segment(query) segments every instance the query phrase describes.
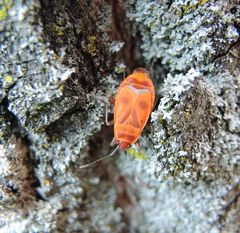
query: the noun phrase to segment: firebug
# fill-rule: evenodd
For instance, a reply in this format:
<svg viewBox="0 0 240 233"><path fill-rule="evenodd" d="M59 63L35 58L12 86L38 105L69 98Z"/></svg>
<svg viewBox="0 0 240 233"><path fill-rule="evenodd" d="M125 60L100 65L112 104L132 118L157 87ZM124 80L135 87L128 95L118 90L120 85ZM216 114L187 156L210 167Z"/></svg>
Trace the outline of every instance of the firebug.
<svg viewBox="0 0 240 233"><path fill-rule="evenodd" d="M143 129L146 124L151 113L154 105L155 97L155 93L154 86L150 78L149 72L143 68L138 68L133 71L133 73L126 78L121 84L119 88L116 96L114 112L114 138L120 149L126 149L137 141Z"/></svg>
<svg viewBox="0 0 240 233"><path fill-rule="evenodd" d="M149 72L143 68L137 68L121 83L116 95L115 101L114 114L114 144L118 145L112 153L89 164L81 166L81 168L90 166L101 160L109 157L113 155L119 147L122 150L126 149L136 142L141 134L142 131L145 126L152 111L154 106L155 98L155 92L153 82L151 81Z"/></svg>

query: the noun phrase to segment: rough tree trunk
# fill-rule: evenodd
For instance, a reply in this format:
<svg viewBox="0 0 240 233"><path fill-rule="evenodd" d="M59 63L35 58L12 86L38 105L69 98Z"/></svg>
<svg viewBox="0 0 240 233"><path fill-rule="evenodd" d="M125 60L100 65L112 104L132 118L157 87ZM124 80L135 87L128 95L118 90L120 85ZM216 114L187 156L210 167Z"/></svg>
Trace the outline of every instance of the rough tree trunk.
<svg viewBox="0 0 240 233"><path fill-rule="evenodd" d="M0 232L115 232L165 233L170 232L240 232L240 189L239 185L240 131L240 0L130 0L126 1L102 0L42 0L36 1L0 0L0 68L1 82L0 99L1 103L0 130ZM141 154L134 146L128 153L147 158L143 161L132 157L128 160L125 152L118 152L117 156L86 169L79 169L79 166L109 153L112 149L109 145L113 135L113 128L104 126L104 105L98 97L113 95L125 74L142 65L150 70L159 99L150 121L140 138ZM135 169L141 178L149 187L145 187L135 176Z"/></svg>

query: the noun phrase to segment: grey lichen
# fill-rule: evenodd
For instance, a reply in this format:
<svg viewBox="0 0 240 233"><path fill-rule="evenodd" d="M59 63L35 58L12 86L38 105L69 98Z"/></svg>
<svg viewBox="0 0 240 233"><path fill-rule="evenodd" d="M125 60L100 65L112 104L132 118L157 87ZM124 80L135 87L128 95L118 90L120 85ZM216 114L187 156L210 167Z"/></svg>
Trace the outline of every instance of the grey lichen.
<svg viewBox="0 0 240 233"><path fill-rule="evenodd" d="M128 16L130 20L135 21L141 32L143 42L141 46L145 58L149 61L157 58L161 59L161 63L168 66L172 72L181 71L186 71L191 68L196 68L199 70L209 69L209 66L216 56L220 54L224 54L231 45L237 42L239 36L237 28L234 26L239 22L239 18L234 16L239 15L239 9L237 5L240 1L231 1L227 2L223 0L217 2L213 1L201 1L197 0L191 1L186 0L172 1L164 0L166 1L136 1L133 10L129 12Z"/></svg>
<svg viewBox="0 0 240 233"><path fill-rule="evenodd" d="M239 1L188 0L160 1L141 0L129 1L94 1L76 0L72 1L42 0L36 3L19 0L7 8L7 15L0 24L1 86L0 100L1 104L0 187L0 232L157 232L239 232L239 191L240 117L239 102L240 94L239 61ZM113 130L103 126L104 104L100 99L115 93L117 83L113 78L124 73L127 64L127 71L145 63L149 65L149 69L156 84L156 93L160 94L160 101L151 116L151 130L145 129L140 140L141 150L133 146L129 154L143 159L128 158L125 152L120 152L120 156L84 170L79 166L108 153ZM139 53L139 43L142 50L142 57Z"/></svg>
<svg viewBox="0 0 240 233"><path fill-rule="evenodd" d="M191 73L194 71L189 71L186 76L178 75L174 77L170 76L168 77L163 91L168 90L162 99L159 106L159 110L153 114L154 128L154 141L155 147L158 152L159 156L158 160L160 164L159 174L161 178L171 176L182 179L186 182L191 182L191 180L202 179L208 181L215 180L217 175L219 180L221 176L225 177L226 181L238 176L239 168L233 169L230 161L236 161L238 148L233 147L224 153L219 154L219 147L223 147L218 142L219 138L224 138L223 133L225 130L226 140L231 140L226 144L238 144L239 138L237 134L235 136L231 133L226 133L226 126L219 111L220 105L218 96L214 95L213 88L207 88L208 83L206 83L199 73ZM220 158L228 159L229 168L223 169ZM233 149L237 151L232 155ZM180 84L183 89L179 88Z"/></svg>
<svg viewBox="0 0 240 233"><path fill-rule="evenodd" d="M102 186L102 194L97 197L93 203L91 199L84 199L88 195L94 195L98 187L102 185L100 181L96 183L90 183L98 175L79 170L80 165L87 162L88 151L83 149L87 144L90 136L99 131L103 122L104 103L97 98L113 92L115 84L108 72L104 75L97 68L92 71L96 76L92 79L91 75L85 77L85 81L88 81L86 89L78 76L88 75L87 70L88 63L84 68L84 59L81 60L82 70L74 67L69 68L61 63L66 56L67 49L62 47L57 55L43 39L43 25L35 20L40 8L39 3L16 1L9 12L9 17L4 29L4 37L1 37L1 55L2 59L1 66L4 88L1 96L3 112L1 118L10 124L4 124L0 131L2 135L0 164L4 169L1 173L1 215L0 222L1 232L58 232L67 229L65 232L81 231L85 232L98 229L102 232L111 232L121 228L121 210L114 207L115 193L108 183ZM8 137L13 135L21 140L26 133L29 140L27 144L20 144L20 150L27 150L28 155L22 156L23 153L10 153L15 145ZM26 161L38 183L29 189L26 185L31 185L31 179L23 173L26 169L24 162L31 154L33 161ZM93 57L93 40L87 42L86 49L90 49L89 54ZM100 62L106 54L102 51L98 51L96 61ZM108 207L105 213L100 214L98 210L103 209L105 205L103 199L108 200ZM109 70L111 61L105 64ZM18 123L18 128L14 126L9 125ZM97 80L95 89L93 80ZM64 36L56 32L57 36ZM113 212L108 218L109 212ZM74 52L71 59L74 59ZM100 52L103 57L99 57ZM15 192L12 196L10 192Z"/></svg>
<svg viewBox="0 0 240 233"><path fill-rule="evenodd" d="M152 113L152 138L153 142L152 149L145 149L148 156L148 161L138 162L137 170L153 190L140 192L139 200L144 214L145 224L140 228L140 232L149 231L154 232L220 232L227 228L236 233L239 225L228 220L226 206L234 212L240 207L237 201L239 194L239 177L240 173L239 162L240 147L239 128L240 119L238 103L239 99L239 66L239 53L237 49L239 42L239 1L186 1L135 1L134 5L130 3L128 16L131 21L136 23L141 33L143 42L141 46L146 63L154 63L164 65L165 69L170 69L168 74L165 78L163 73L153 73L160 80L164 79L163 87L158 91L161 95L160 103L157 110ZM235 202L230 204L225 198L232 189L234 193ZM134 174L133 169L129 168L128 174ZM236 214L233 218L240 220L240 215ZM146 148L152 143L142 144ZM153 199L155 204L150 205ZM125 167L121 162L120 166Z"/></svg>

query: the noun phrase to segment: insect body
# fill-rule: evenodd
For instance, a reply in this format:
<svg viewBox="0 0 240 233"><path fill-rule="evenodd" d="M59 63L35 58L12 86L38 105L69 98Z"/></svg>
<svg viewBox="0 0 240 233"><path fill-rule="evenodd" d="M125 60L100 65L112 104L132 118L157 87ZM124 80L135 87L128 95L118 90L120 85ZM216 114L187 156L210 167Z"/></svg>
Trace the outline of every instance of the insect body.
<svg viewBox="0 0 240 233"><path fill-rule="evenodd" d="M86 168L91 166L101 161L114 155L118 148L122 149L126 149L132 144L136 142L140 135L152 111L154 105L155 97L155 93L153 84L149 76L149 72L143 68L138 68L122 82L117 93L115 102L114 117L114 142L119 145L109 154L90 163L80 166L80 168Z"/></svg>
<svg viewBox="0 0 240 233"><path fill-rule="evenodd" d="M122 82L117 93L115 102L114 117L114 138L120 149L124 149L128 148L131 144L135 143L139 137L152 111L154 105L155 97L155 93L153 84L150 78L149 72L143 68L138 68Z"/></svg>

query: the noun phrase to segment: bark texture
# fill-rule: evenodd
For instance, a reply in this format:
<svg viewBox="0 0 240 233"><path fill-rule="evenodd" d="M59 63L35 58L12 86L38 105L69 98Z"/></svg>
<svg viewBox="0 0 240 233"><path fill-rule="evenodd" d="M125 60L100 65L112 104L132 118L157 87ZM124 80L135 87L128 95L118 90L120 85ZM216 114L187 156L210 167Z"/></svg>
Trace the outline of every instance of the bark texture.
<svg viewBox="0 0 240 233"><path fill-rule="evenodd" d="M2 0L0 4L0 103L0 232L100 232L135 232L146 233L187 232L238 233L240 228L240 84L240 0L164 0L158 1L140 0L116 1L106 0L40 1ZM86 169L79 169L80 165L90 162L107 154L112 150L109 145L113 136L113 129L104 125L104 102L100 99L114 94L124 75L141 65L149 69L159 98L150 120L140 139L141 151L134 146L128 152L130 159L126 156L126 152L120 152L113 158ZM136 171L141 178L135 176Z"/></svg>

